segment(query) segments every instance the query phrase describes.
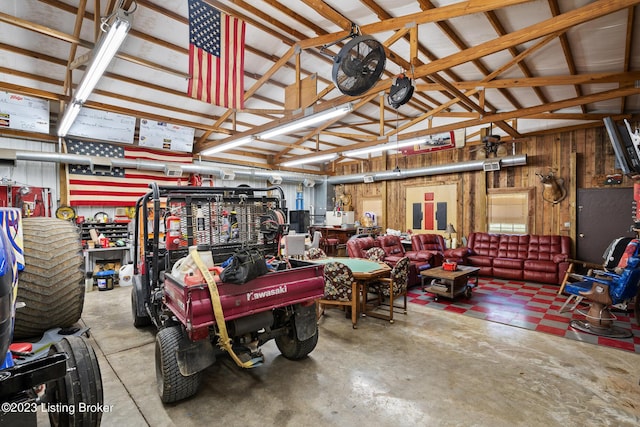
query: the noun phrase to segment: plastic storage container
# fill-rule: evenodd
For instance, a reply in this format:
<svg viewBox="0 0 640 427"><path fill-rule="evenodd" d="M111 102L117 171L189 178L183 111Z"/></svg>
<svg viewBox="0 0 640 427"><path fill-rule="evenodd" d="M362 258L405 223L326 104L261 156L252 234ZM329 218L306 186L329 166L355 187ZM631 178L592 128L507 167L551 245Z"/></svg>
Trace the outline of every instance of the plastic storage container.
<svg viewBox="0 0 640 427"><path fill-rule="evenodd" d="M105 270L97 272L93 275L95 283L99 291L113 290L115 275L115 270Z"/></svg>
<svg viewBox="0 0 640 427"><path fill-rule="evenodd" d="M130 286L132 285L133 275L133 264L127 264L122 266L119 270L119 285L122 287L126 286Z"/></svg>

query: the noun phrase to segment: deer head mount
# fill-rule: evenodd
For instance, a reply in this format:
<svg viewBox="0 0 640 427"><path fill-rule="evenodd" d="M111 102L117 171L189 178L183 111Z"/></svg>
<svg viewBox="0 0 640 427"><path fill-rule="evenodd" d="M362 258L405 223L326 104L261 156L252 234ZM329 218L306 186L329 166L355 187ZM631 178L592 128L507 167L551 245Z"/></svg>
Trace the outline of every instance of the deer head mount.
<svg viewBox="0 0 640 427"><path fill-rule="evenodd" d="M543 200L556 204L563 200L567 196L567 192L564 186L564 179L555 177L553 171L549 171L547 174L536 173L540 180L543 186Z"/></svg>

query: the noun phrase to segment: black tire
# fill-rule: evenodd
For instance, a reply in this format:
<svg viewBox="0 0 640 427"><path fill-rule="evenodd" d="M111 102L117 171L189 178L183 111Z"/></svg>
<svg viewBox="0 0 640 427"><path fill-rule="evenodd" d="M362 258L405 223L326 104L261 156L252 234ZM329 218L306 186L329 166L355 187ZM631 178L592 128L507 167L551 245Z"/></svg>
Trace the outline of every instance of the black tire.
<svg viewBox="0 0 640 427"><path fill-rule="evenodd" d="M317 323L314 322L315 326L315 332L313 336L305 340L301 341L297 338L295 330L292 326L288 334L275 337L275 342L279 350L284 357L291 360L299 360L304 358L315 349L317 344L319 335L317 327Z"/></svg>
<svg viewBox="0 0 640 427"><path fill-rule="evenodd" d="M59 327L69 327L79 320L83 309L85 293L84 278L84 262L79 231L73 223L55 218L42 218L35 217L22 219L24 246L25 268L19 275L17 301L24 302L26 306L16 310L14 336L18 338L37 336L52 328Z"/></svg>
<svg viewBox="0 0 640 427"><path fill-rule="evenodd" d="M173 326L162 329L158 332L156 336L155 356L156 362L156 375L158 391L162 402L167 403L172 403L189 397L193 395L197 392L202 376L201 372L188 376L183 376L180 372L177 361L176 353L179 347L179 343L183 336L183 332L181 326Z"/></svg>
<svg viewBox="0 0 640 427"><path fill-rule="evenodd" d="M137 311L138 297L135 286L133 286L131 292L131 300L132 314L134 327L138 328L142 328L151 325L152 322L150 316L138 316Z"/></svg>
<svg viewBox="0 0 640 427"><path fill-rule="evenodd" d="M103 392L100 368L94 350L86 338L78 336L70 336L51 346L49 354L65 352L68 358L66 362L67 372L65 377L47 384L46 398L49 403L47 408L50 422L52 426L84 426L88 427L100 425L102 413L105 409L103 405ZM55 413L56 408L61 410Z"/></svg>

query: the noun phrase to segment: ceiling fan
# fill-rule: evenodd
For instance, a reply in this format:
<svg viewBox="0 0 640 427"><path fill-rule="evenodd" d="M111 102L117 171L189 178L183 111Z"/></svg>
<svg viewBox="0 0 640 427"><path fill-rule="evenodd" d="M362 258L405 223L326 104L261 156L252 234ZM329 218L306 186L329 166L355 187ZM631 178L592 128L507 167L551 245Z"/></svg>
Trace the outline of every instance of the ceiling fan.
<svg viewBox="0 0 640 427"><path fill-rule="evenodd" d="M388 97L388 101L391 106L396 109L400 106L408 102L411 98L414 92L414 86L412 80L403 73L396 76L390 90Z"/></svg>
<svg viewBox="0 0 640 427"><path fill-rule="evenodd" d="M482 144L473 148L470 152L478 152L479 155L487 158L492 157L502 157L508 155L507 143L515 143L524 139L511 139L507 141L502 140L500 135L494 134L492 132L492 127L491 125L487 128L480 129L480 133Z"/></svg>
<svg viewBox="0 0 640 427"><path fill-rule="evenodd" d="M360 35L357 26L352 25L351 33L346 37L330 44L322 46L320 52L333 58L334 62L332 72L332 78L335 85L343 94L351 96L358 96L371 89L378 80L383 72L386 60L386 56L383 45L374 38L366 35ZM327 48L348 38L352 39L334 56L325 52Z"/></svg>
<svg viewBox="0 0 640 427"><path fill-rule="evenodd" d="M482 142L485 146L483 148L487 157L489 157L492 153L494 157L506 155L508 150L503 146L504 142L501 139L500 135L486 135L482 138Z"/></svg>

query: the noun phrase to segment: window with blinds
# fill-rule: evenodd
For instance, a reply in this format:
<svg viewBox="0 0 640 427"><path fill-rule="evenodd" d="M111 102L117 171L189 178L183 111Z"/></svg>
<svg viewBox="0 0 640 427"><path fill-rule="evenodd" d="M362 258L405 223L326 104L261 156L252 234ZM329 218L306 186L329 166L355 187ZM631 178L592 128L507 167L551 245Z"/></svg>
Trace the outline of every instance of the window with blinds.
<svg viewBox="0 0 640 427"><path fill-rule="evenodd" d="M530 227L530 201L531 203L530 191L526 190L518 191L493 193L488 194L487 204L488 214L488 231L494 233L521 234L528 234Z"/></svg>

